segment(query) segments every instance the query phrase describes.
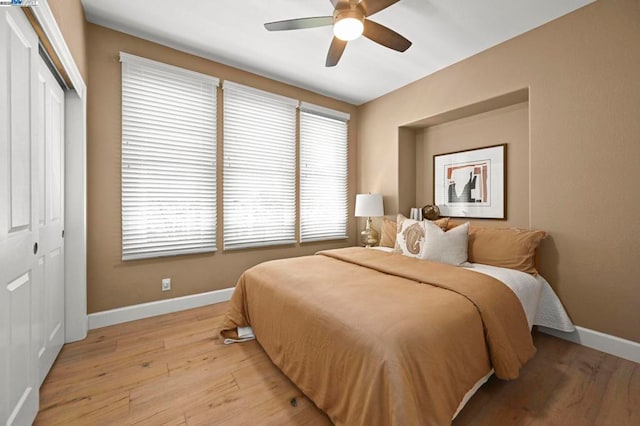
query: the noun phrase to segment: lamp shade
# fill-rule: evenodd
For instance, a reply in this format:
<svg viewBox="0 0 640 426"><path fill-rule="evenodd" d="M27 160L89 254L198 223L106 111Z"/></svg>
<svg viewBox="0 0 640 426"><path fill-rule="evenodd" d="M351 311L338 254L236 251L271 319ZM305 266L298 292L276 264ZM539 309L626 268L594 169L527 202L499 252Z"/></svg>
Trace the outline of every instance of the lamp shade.
<svg viewBox="0 0 640 426"><path fill-rule="evenodd" d="M379 217L384 215L382 194L356 194L355 213L355 217Z"/></svg>

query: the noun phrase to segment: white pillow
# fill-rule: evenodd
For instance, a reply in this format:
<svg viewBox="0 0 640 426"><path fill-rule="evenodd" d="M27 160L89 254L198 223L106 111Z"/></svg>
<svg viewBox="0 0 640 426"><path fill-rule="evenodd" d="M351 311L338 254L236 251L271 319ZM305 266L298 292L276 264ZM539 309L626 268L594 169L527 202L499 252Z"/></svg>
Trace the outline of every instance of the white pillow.
<svg viewBox="0 0 640 426"><path fill-rule="evenodd" d="M468 245L469 221L446 232L445 232L438 226L425 220L424 225L425 234L421 251L418 257L421 259L428 260L455 265L459 265L467 261L468 257Z"/></svg>
<svg viewBox="0 0 640 426"><path fill-rule="evenodd" d="M397 227L398 231L396 237L395 252L410 257L418 258L423 248L425 237L424 227L422 222L407 218L399 214L397 218Z"/></svg>

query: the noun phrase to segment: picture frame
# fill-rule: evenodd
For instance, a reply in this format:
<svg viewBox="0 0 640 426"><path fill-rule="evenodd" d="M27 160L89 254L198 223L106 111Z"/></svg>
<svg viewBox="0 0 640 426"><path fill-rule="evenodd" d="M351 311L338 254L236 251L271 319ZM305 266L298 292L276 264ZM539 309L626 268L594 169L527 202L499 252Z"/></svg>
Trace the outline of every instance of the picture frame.
<svg viewBox="0 0 640 426"><path fill-rule="evenodd" d="M506 166L507 144L500 144L491 146L441 154L433 155L433 202L439 207L441 216L450 217L506 220Z"/></svg>

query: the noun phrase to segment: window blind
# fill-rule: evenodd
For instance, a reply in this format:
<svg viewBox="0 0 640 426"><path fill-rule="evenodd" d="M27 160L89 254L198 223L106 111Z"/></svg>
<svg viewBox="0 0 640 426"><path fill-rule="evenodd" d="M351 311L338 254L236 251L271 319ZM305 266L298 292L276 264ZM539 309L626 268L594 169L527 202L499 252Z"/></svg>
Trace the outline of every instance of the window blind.
<svg viewBox="0 0 640 426"><path fill-rule="evenodd" d="M122 72L122 259L126 260L216 251L216 95L218 80L212 77L127 54L121 52Z"/></svg>
<svg viewBox="0 0 640 426"><path fill-rule="evenodd" d="M297 101L230 82L223 83L224 105L223 175L224 249L232 249L290 243L295 243L296 203L296 113Z"/></svg>
<svg viewBox="0 0 640 426"><path fill-rule="evenodd" d="M348 190L347 135L347 121L350 115L302 102L300 116L300 238L302 242L308 241L347 238Z"/></svg>

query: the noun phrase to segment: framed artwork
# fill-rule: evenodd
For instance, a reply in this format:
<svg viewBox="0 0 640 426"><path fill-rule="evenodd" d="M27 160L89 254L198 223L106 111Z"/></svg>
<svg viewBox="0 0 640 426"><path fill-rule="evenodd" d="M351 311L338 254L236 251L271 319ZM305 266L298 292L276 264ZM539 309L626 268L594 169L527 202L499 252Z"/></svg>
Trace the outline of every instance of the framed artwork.
<svg viewBox="0 0 640 426"><path fill-rule="evenodd" d="M506 219L506 144L492 146L450 153L434 155L433 159L434 181L434 203L439 207L441 216L468 218L499 219Z"/></svg>

